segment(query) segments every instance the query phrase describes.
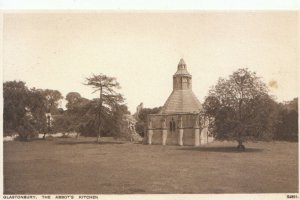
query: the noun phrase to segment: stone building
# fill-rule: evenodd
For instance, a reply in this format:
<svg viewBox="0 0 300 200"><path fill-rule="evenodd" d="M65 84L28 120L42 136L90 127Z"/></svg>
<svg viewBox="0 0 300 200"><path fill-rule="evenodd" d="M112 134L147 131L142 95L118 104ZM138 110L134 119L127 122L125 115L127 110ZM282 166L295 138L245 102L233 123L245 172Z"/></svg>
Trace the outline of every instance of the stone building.
<svg viewBox="0 0 300 200"><path fill-rule="evenodd" d="M136 132L135 128L137 121L135 117L131 115L127 114L124 114L121 122L120 127L121 134L120 136L131 141L141 141L144 139Z"/></svg>
<svg viewBox="0 0 300 200"><path fill-rule="evenodd" d="M206 144L213 140L208 134L208 120L201 116L202 106L192 90L192 75L187 71L187 67L183 59L181 59L178 65L176 73L173 76L173 91L162 108L159 114L150 114L146 117L148 122L147 129L147 140L148 144L160 144L164 145L168 144L191 145L199 146L201 144Z"/></svg>

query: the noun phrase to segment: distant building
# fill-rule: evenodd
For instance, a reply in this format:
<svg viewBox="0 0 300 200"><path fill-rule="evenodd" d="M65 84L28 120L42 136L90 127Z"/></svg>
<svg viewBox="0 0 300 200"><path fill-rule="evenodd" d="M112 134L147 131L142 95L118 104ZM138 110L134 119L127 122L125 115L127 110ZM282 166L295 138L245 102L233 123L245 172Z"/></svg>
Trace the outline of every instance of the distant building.
<svg viewBox="0 0 300 200"><path fill-rule="evenodd" d="M192 76L187 70L186 64L182 58L178 65L176 73L173 76L173 91L162 108L159 114L150 114L146 117L148 122L146 139L149 144L164 144L195 145L206 144L213 139L208 134L208 121L201 116L202 106L192 90Z"/></svg>
<svg viewBox="0 0 300 200"><path fill-rule="evenodd" d="M125 138L130 140L131 141L142 141L143 138L136 132L135 128L137 121L135 117L131 115L127 114L124 114L123 117L120 127L121 133L121 137L125 137Z"/></svg>

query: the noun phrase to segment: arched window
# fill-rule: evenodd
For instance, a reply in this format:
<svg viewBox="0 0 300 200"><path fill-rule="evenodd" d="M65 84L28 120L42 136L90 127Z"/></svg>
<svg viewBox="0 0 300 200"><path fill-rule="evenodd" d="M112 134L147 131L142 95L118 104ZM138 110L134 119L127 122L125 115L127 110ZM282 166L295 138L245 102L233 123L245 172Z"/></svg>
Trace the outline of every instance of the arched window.
<svg viewBox="0 0 300 200"><path fill-rule="evenodd" d="M176 125L174 120L172 117L172 119L169 123L169 129L171 132L175 132L176 128Z"/></svg>
<svg viewBox="0 0 300 200"><path fill-rule="evenodd" d="M172 133L172 129L173 125L172 126L172 121L170 121L169 124L169 129Z"/></svg>
<svg viewBox="0 0 300 200"><path fill-rule="evenodd" d="M173 121L173 127L172 128L175 133L176 127L176 125L174 119Z"/></svg>
<svg viewBox="0 0 300 200"><path fill-rule="evenodd" d="M182 89L187 89L188 87L188 78L184 77L182 77Z"/></svg>

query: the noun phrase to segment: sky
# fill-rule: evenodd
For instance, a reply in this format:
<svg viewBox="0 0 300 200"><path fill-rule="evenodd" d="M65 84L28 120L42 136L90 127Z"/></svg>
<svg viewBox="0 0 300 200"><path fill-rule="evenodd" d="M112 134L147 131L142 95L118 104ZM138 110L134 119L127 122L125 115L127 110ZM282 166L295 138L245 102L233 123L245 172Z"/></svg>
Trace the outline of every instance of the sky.
<svg viewBox="0 0 300 200"><path fill-rule="evenodd" d="M270 94L274 95L277 101L286 101L291 100L298 95L297 69L299 18L296 12L273 12L220 11L216 12L210 11L183 11L153 12L148 11L120 12L103 11L99 12L78 12L40 12L6 13L3 17L3 81L20 80L25 81L28 87L59 90L65 97L68 92L78 92L84 97L89 99L96 98L98 94L92 94L92 89L84 85L85 78L100 73L116 77L122 87L119 91L124 95L127 104L131 112L135 112L136 106L142 102L148 108L162 106L172 91L172 77L176 70L180 57L186 61L188 71L193 75L193 91L202 103L208 94L210 87L216 84L219 77L228 77L231 73L239 68L246 68L257 73L269 87Z"/></svg>

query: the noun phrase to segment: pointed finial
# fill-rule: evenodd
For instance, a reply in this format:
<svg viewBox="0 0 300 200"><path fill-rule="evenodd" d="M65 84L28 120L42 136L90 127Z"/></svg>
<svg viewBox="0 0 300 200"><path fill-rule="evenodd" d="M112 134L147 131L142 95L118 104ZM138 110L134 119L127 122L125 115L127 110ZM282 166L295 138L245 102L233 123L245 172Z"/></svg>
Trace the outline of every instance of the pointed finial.
<svg viewBox="0 0 300 200"><path fill-rule="evenodd" d="M186 64L183 58L181 58L178 65L178 69L185 69L186 68Z"/></svg>
<svg viewBox="0 0 300 200"><path fill-rule="evenodd" d="M181 58L178 65L185 65L185 62L183 58Z"/></svg>

